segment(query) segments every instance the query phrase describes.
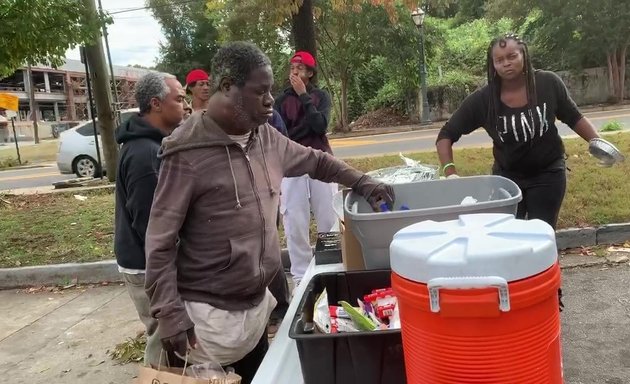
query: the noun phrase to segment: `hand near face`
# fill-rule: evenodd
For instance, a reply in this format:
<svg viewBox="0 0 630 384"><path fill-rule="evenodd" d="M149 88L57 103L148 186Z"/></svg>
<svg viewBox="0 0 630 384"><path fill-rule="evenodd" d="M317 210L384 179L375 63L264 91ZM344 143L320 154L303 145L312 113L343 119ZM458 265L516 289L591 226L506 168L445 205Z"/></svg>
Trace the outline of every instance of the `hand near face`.
<svg viewBox="0 0 630 384"><path fill-rule="evenodd" d="M299 76L298 76L291 74L289 78L291 84L295 92L299 95L305 94L306 92L306 86Z"/></svg>

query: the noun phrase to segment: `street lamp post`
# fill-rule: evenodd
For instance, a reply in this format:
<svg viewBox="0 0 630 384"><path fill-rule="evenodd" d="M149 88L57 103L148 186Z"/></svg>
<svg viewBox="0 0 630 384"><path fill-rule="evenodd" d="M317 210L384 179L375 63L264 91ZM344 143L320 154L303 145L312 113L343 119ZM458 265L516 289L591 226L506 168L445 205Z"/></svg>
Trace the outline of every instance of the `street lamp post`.
<svg viewBox="0 0 630 384"><path fill-rule="evenodd" d="M419 7L413 11L411 15L414 23L418 28L420 36L420 51L421 55L420 68L421 86L422 100L421 123L422 125L431 124L429 106L427 92L427 84L426 77L427 79L426 63L424 45L424 37L423 24L425 16L425 12Z"/></svg>

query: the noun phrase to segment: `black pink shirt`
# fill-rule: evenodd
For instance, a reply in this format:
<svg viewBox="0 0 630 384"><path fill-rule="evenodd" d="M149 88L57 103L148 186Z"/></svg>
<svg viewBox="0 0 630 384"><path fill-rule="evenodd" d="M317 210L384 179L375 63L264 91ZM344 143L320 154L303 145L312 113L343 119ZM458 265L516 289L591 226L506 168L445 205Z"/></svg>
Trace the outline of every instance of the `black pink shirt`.
<svg viewBox="0 0 630 384"><path fill-rule="evenodd" d="M537 71L535 77L537 96L537 105L534 112L527 107L511 108L500 102L496 122L488 122L488 108L490 100L490 90L487 85L467 97L459 108L441 129L437 140L447 138L456 143L463 134L468 134L482 126L493 140L493 153L495 160L495 169L530 174L543 170L564 157L564 146L555 123L556 117L573 129L582 116L575 103L571 98L566 87L558 75L548 71Z"/></svg>

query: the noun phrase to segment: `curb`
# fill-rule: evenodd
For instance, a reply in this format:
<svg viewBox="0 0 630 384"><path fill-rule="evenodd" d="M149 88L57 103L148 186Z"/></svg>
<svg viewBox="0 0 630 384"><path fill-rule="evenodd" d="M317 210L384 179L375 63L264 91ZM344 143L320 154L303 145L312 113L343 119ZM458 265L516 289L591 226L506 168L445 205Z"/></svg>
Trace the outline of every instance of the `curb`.
<svg viewBox="0 0 630 384"><path fill-rule="evenodd" d="M39 164L37 165L31 165L17 166L4 168L0 168L0 172L8 171L23 170L33 169L40 168L47 168L51 166L47 164Z"/></svg>
<svg viewBox="0 0 630 384"><path fill-rule="evenodd" d="M587 247L599 245L605 245L623 243L630 240L630 223L620 223L618 224L610 224L598 227L574 228L559 230L556 233L557 248L562 250L572 248Z"/></svg>
<svg viewBox="0 0 630 384"><path fill-rule="evenodd" d="M115 260L107 261L84 263L74 263L51 265L0 269L0 289L19 288L34 286L60 285L70 279L75 279L79 282L84 283L97 283L105 281L116 282L121 280Z"/></svg>
<svg viewBox="0 0 630 384"><path fill-rule="evenodd" d="M115 259L97 262L85 263L75 263L0 269L0 289L19 288L33 286L59 285L66 281L75 279L81 283L120 282L121 278ZM600 245L619 244L630 240L630 223L620 223L596 227L562 229L556 232L557 246L559 250ZM585 267L596 265L627 263L629 254L625 256L611 255L603 257L575 255L565 256L561 258L562 269ZM291 267L287 248L281 250L281 258L285 271Z"/></svg>
<svg viewBox="0 0 630 384"><path fill-rule="evenodd" d="M108 260L97 262L63 264L0 269L0 290L22 288L37 286L53 286L66 284L70 281L80 284L96 284L104 282L122 282L121 275L118 271L116 260ZM561 269L566 270L588 267L611 265L627 264L630 260L627 255L613 255L605 257L580 255L564 255L560 256ZM282 253L283 264L288 270L288 251L283 248Z"/></svg>
<svg viewBox="0 0 630 384"><path fill-rule="evenodd" d="M105 189L115 189L115 184L109 184L105 185L101 185L80 187L64 188L55 189L52 187L43 187L27 188L7 190L0 190L0 194L15 195L24 195L47 194L53 194L68 193L85 191ZM39 188L47 188L45 189L37 189Z"/></svg>
<svg viewBox="0 0 630 384"><path fill-rule="evenodd" d="M0 268L0 290L5 289L22 288L36 286L66 285L68 281L75 281L81 284L85 284L107 282L122 282L121 275L118 270L116 259L96 262L57 264L51 265L20 267L18 268ZM282 249L281 256L285 270L290 267L290 264L287 249Z"/></svg>

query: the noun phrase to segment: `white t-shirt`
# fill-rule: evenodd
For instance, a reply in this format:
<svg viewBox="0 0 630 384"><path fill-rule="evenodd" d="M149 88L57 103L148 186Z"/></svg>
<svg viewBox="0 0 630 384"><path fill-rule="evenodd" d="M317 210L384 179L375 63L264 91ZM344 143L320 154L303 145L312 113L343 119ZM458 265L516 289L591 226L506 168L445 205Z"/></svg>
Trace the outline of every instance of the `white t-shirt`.
<svg viewBox="0 0 630 384"><path fill-rule="evenodd" d="M211 362L226 366L240 360L253 350L265 332L270 315L277 302L268 289L266 289L265 296L261 303L257 306L247 310L233 311L227 311L216 308L206 303L184 301L185 308L190 318L195 325L195 331L197 342L197 348L190 351L189 362L200 364Z"/></svg>
<svg viewBox="0 0 630 384"><path fill-rule="evenodd" d="M228 135L230 138L232 140L238 144L243 148L245 148L250 139L251 133L246 133L248 134L240 135Z"/></svg>

